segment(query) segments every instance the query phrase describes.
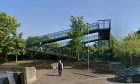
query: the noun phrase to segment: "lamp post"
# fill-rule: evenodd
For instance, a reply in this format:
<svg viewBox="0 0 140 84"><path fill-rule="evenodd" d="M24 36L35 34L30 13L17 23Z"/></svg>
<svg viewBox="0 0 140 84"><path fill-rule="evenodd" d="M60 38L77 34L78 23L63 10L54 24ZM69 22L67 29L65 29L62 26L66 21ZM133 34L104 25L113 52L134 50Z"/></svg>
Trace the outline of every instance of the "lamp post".
<svg viewBox="0 0 140 84"><path fill-rule="evenodd" d="M17 56L18 54L17 50L18 46L18 42L16 42L16 63L17 61Z"/></svg>
<svg viewBox="0 0 140 84"><path fill-rule="evenodd" d="M87 23L88 31L87 39L88 41L88 72L89 70L89 23Z"/></svg>

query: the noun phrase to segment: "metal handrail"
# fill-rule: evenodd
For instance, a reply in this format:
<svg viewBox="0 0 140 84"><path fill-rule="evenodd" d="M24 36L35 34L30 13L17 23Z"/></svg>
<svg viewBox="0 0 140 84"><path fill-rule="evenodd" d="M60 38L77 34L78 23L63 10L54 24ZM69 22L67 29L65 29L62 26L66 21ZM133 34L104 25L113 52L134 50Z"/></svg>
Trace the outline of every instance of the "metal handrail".
<svg viewBox="0 0 140 84"><path fill-rule="evenodd" d="M45 39L42 41L40 42L44 42L47 43L48 41L52 41L52 40L58 41L58 39L61 40L62 38L62 40L70 38L68 36L68 32L72 31L70 30L72 29L66 29L68 30L58 31L60 32L56 32L49 34L41 36L43 37L47 37L50 39ZM110 29L111 24L111 20L109 19L105 20L99 20L95 23L87 24L89 29L89 32L94 33L91 31L96 31L96 29ZM38 44L38 40L37 42L33 42L36 44ZM53 41L53 42L54 42L55 41Z"/></svg>
<svg viewBox="0 0 140 84"><path fill-rule="evenodd" d="M96 23L88 24L89 30L90 31L97 29L109 29L110 25L109 27L110 23L109 25L110 21L111 20L98 20ZM68 32L69 32L72 30L70 29L66 30L62 30L64 31L55 32L50 34L44 35L50 37L50 39L54 39L63 37L67 36Z"/></svg>

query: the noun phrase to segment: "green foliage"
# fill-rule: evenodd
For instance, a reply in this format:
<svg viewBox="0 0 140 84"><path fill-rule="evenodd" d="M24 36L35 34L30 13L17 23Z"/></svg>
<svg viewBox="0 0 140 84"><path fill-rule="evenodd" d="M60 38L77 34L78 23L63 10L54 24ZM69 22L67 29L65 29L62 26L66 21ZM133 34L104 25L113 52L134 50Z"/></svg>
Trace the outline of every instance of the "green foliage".
<svg viewBox="0 0 140 84"><path fill-rule="evenodd" d="M47 36L29 36L26 41L26 46L29 47L33 46L35 44L41 44L39 43L49 39L49 37Z"/></svg>
<svg viewBox="0 0 140 84"><path fill-rule="evenodd" d="M43 42L49 40L50 38L50 37L45 35L43 36L29 36L26 41L26 45L27 47L31 47L37 44L40 45L42 41ZM55 47L61 46L57 43L55 42L54 42L49 44L47 44Z"/></svg>
<svg viewBox="0 0 140 84"><path fill-rule="evenodd" d="M15 35L16 33L17 26L18 28L20 25L14 17L9 16L5 13L4 12L0 12L0 38L1 36L0 40L2 40L2 38L6 37L8 35Z"/></svg>
<svg viewBox="0 0 140 84"><path fill-rule="evenodd" d="M87 30L87 24L85 24L84 20L83 22L83 17L77 17L71 16L71 19L70 20L72 24L71 26L71 30L68 34L68 36L69 36L71 40L68 45L68 46L72 52L73 52L76 57L77 55L77 57L79 61L80 52L82 52L82 42L83 36L86 32L87 33L88 28Z"/></svg>
<svg viewBox="0 0 140 84"><path fill-rule="evenodd" d="M29 36L27 40L26 41L26 52L27 50L26 54L28 57L26 58L33 59L35 58L36 60L36 58L41 59L47 58L46 53L45 53L47 49L47 53L48 52L54 55L58 55L58 54L63 52L58 52L63 49L58 49L58 48L60 45L56 42L44 44L42 46L42 42L44 42L50 39L51 38L45 35L43 36ZM36 51L38 50L42 52L40 52Z"/></svg>
<svg viewBox="0 0 140 84"><path fill-rule="evenodd" d="M109 47L114 49L118 44L118 40L113 36L111 34L110 39L110 46Z"/></svg>
<svg viewBox="0 0 140 84"><path fill-rule="evenodd" d="M118 44L118 43L117 39L113 36L111 34L110 39L111 40L101 40L97 42L95 42L95 45L97 46L91 46L90 49L90 59L95 61L99 60L100 61L115 61L120 60L116 57L115 56L115 49Z"/></svg>
<svg viewBox="0 0 140 84"><path fill-rule="evenodd" d="M7 61L7 56L11 53L15 51L11 51L15 49L14 44L16 41L14 39L15 35L16 37L17 32L16 31L19 26L20 26L20 22L19 24L16 19L13 17L9 16L5 13L4 12L0 12L0 57L2 61ZM21 37L21 35L19 35L20 37ZM18 38L20 39L22 38L20 38Z"/></svg>
<svg viewBox="0 0 140 84"><path fill-rule="evenodd" d="M59 47L61 45L59 43L55 42L51 43L48 45L55 47Z"/></svg>
<svg viewBox="0 0 140 84"><path fill-rule="evenodd" d="M116 48L116 55L120 57L121 57L122 60L126 66L132 65L136 64L137 60L136 62L136 58L139 58L140 56L140 46L139 48L140 44L140 40L139 36L140 34L139 34L135 32L131 32L132 33L128 34L128 36L126 36L124 40L122 40L124 41L120 43Z"/></svg>
<svg viewBox="0 0 140 84"><path fill-rule="evenodd" d="M12 36L14 37L10 40L12 41L9 47L10 47L9 50L11 52L8 52L8 55L15 55L16 57L16 62L17 60L17 56L18 56L25 53L25 44L23 39L22 38L22 33L21 33L18 35Z"/></svg>
<svg viewBox="0 0 140 84"><path fill-rule="evenodd" d="M68 33L68 34L71 40L72 39L76 39L80 37L81 38L86 32L87 34L88 28L87 30L87 26L83 20L83 17L77 17L71 16L71 19L70 20L72 24L71 27L71 32Z"/></svg>
<svg viewBox="0 0 140 84"><path fill-rule="evenodd" d="M48 36L29 36L26 41L26 45L28 49L29 48L35 45L36 44L41 45L41 42L43 42L50 39ZM49 45L56 47L57 47L61 46L57 43L55 42L48 44ZM42 47L46 47L44 46L46 45L42 46Z"/></svg>

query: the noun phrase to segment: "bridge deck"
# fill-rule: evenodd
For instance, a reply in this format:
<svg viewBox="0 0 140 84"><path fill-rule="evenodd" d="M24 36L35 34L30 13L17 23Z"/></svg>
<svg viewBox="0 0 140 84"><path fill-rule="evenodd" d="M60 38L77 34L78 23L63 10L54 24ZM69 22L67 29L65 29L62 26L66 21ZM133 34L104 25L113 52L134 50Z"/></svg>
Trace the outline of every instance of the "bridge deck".
<svg viewBox="0 0 140 84"><path fill-rule="evenodd" d="M108 33L110 33L110 31L111 21L109 20L99 20L95 23L89 24L87 24L89 29L89 32L86 34L90 34L98 32L100 33L100 32L104 31ZM61 31L49 34L45 35L42 36L44 37L45 36L50 38L46 40L42 42L41 43L42 45L48 43L59 41L67 39L69 39L68 35L67 35L69 31L70 33L71 29L66 30L62 31ZM39 45L40 43L40 42L36 42L36 43L32 45ZM95 40L99 40L102 38L99 38Z"/></svg>

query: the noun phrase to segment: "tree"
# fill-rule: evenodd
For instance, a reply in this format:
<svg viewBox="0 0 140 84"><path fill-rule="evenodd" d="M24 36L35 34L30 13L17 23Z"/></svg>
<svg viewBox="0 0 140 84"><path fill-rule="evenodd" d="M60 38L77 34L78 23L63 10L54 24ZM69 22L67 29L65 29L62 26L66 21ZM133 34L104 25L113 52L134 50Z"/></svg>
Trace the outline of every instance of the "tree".
<svg viewBox="0 0 140 84"><path fill-rule="evenodd" d="M92 52L95 52L92 54L96 53L97 54L96 59L102 60L102 58L105 62L105 60L110 61L111 60L115 60L115 56L113 55L115 55L115 51L114 51L116 46L118 45L118 42L116 38L112 35L111 34L109 40L99 40L99 41L95 43L95 45L92 50Z"/></svg>
<svg viewBox="0 0 140 84"><path fill-rule="evenodd" d="M7 56L10 49L10 47L9 46L12 41L11 40L14 35L16 35L16 29L20 26L20 22L19 24L16 19L13 17L9 16L5 13L4 12L0 12L0 49L1 53L0 53L2 57L1 58L5 61L7 61Z"/></svg>
<svg viewBox="0 0 140 84"><path fill-rule="evenodd" d="M41 37L39 36L29 36L26 41L26 47L29 48L27 47L32 47L34 44L39 43L40 43L41 39Z"/></svg>
<svg viewBox="0 0 140 84"><path fill-rule="evenodd" d="M23 39L22 38L22 33L21 33L18 35L13 36L12 40L8 54L11 55L15 55L15 61L17 61L19 55L24 54L25 50L25 44Z"/></svg>
<svg viewBox="0 0 140 84"><path fill-rule="evenodd" d="M63 53L58 51L59 50L61 50L57 48L60 46L59 43L55 42L44 44L46 41L50 40L50 37L46 35L42 35L44 36L29 36L26 40L26 46L27 50L26 54L27 54L29 58L33 58L38 54L42 53L40 57L38 58L42 58L42 56L46 55L44 53L48 52L49 54L50 52L50 51L54 54ZM33 52L34 51L36 52Z"/></svg>
<svg viewBox="0 0 140 84"><path fill-rule="evenodd" d="M44 42L51 39L50 38L50 37L45 35L46 36L29 36L26 41L26 45L28 49L29 48L33 46L37 46L40 47L43 41ZM54 43L49 43L48 45L56 47L61 46L56 42L52 42ZM45 44L43 47L46 46Z"/></svg>
<svg viewBox="0 0 140 84"><path fill-rule="evenodd" d="M7 61L8 51L9 53L10 46L12 42L10 39L11 39L9 35L8 37L2 39L4 40L1 40L0 45L1 51L0 55L1 53L1 61Z"/></svg>
<svg viewBox="0 0 140 84"><path fill-rule="evenodd" d="M116 53L120 58L121 56L122 60L126 66L129 66L134 64L138 61L136 61L139 56L140 56L140 46L139 48L140 44L139 34L135 33L137 32L133 32L129 34L128 33L128 37L127 35L124 40L122 40L124 41L120 43L116 48ZM135 57L136 59L134 59Z"/></svg>
<svg viewBox="0 0 140 84"><path fill-rule="evenodd" d="M83 22L83 17L77 17L71 16L71 19L70 20L72 24L71 26L71 30L68 34L68 35L71 40L68 45L71 50L74 54L76 54L78 61L79 61L80 52L82 51L82 45L83 35L86 34L88 29L87 28L87 24L85 24L84 20Z"/></svg>

